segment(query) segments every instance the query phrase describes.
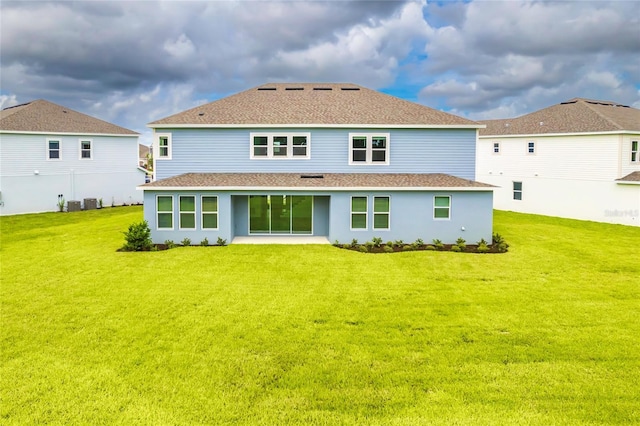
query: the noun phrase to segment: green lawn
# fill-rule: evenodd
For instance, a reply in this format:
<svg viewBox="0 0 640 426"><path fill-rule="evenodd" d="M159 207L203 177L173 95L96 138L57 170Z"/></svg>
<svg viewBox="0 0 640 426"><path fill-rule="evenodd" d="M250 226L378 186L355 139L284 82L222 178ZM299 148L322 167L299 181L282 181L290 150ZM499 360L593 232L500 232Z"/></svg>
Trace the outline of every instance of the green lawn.
<svg viewBox="0 0 640 426"><path fill-rule="evenodd" d="M368 425L475 424L627 424L640 422L640 228L600 224L496 211L495 228L511 245L509 253L486 255L420 251L390 254L365 254L323 246L262 246L194 247L142 253L117 253L128 225L143 218L139 206L77 213L14 216L1 218L1 287L0 424L259 424L364 424Z"/></svg>

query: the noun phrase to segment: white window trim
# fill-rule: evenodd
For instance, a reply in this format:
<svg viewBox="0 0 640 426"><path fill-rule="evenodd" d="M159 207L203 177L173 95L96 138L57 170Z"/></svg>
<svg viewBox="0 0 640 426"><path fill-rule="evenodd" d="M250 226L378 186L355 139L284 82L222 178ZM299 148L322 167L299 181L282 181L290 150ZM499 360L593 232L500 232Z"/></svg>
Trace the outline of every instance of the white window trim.
<svg viewBox="0 0 640 426"><path fill-rule="evenodd" d="M186 231L195 231L197 228L197 219L196 221L197 207L196 203L197 197L194 195L190 195L187 194L183 195L178 195L178 229ZM181 198L193 197L194 205L194 211L181 211ZM183 213L188 214L193 214L194 225L192 228L188 228L182 227L182 217L181 217Z"/></svg>
<svg viewBox="0 0 640 426"><path fill-rule="evenodd" d="M156 133L154 143L155 147L154 148L153 160L172 160L172 133ZM168 146L167 149L167 156L161 156L160 143L160 138L166 137ZM155 171L155 166L154 169Z"/></svg>
<svg viewBox="0 0 640 426"><path fill-rule="evenodd" d="M535 155L536 153L536 142L534 141L527 141L526 151L527 155ZM529 146L531 144L533 144L533 152L531 152Z"/></svg>
<svg viewBox="0 0 640 426"><path fill-rule="evenodd" d="M523 185L522 181L512 181L512 200L515 201L522 201L523 189ZM515 189L515 185L516 183L520 183L520 189L518 190ZM515 194L518 193L520 194L520 198L519 199L515 198Z"/></svg>
<svg viewBox="0 0 640 426"><path fill-rule="evenodd" d="M82 160L93 160L93 147L94 147L93 143L93 139L87 138L81 138L78 143L79 149L79 159ZM82 157L83 148L82 147L83 142L89 142L90 146L89 151L90 156L88 158Z"/></svg>
<svg viewBox="0 0 640 426"><path fill-rule="evenodd" d="M433 220L440 221L450 221L452 216L452 196L450 195L434 195L433 200ZM446 218L440 218L436 217L436 209L444 209L444 207L436 206L436 198L447 198L449 199L448 212L448 217Z"/></svg>
<svg viewBox="0 0 640 426"><path fill-rule="evenodd" d="M352 195L350 198L350 208L349 223L351 231L368 231L369 227L369 197L366 195ZM367 208L366 208L365 212L353 212L353 198L366 198L366 204ZM360 215L364 213L365 217L365 228L353 228L353 214L358 214Z"/></svg>
<svg viewBox="0 0 640 426"><path fill-rule="evenodd" d="M390 159L390 133L364 132L355 132L349 133L348 142L348 156L349 154L348 163L350 165L371 165L376 166L389 165ZM372 137L386 137L385 162L376 162L372 161L372 154L373 150L372 145ZM367 141L366 144L366 161L353 161L353 146L352 142L354 137L365 137Z"/></svg>
<svg viewBox="0 0 640 426"><path fill-rule="evenodd" d="M640 163L640 140L631 140L630 143L630 150L631 154L630 157L631 163ZM636 145L636 150L633 149L633 145L635 141ZM633 159L634 155L635 153L635 160Z"/></svg>
<svg viewBox="0 0 640 426"><path fill-rule="evenodd" d="M201 195L200 205L201 207L201 230L219 230L219 197L216 195ZM204 208L203 198L205 197L212 198L216 198L216 211L205 211ZM204 223L205 223L204 218L204 214L214 214L215 212L216 218L216 228L205 228Z"/></svg>
<svg viewBox="0 0 640 426"><path fill-rule="evenodd" d="M501 151L501 143L498 141L494 141L492 144L492 154L495 155L500 155ZM497 147L497 152L496 150Z"/></svg>
<svg viewBox="0 0 640 426"><path fill-rule="evenodd" d="M377 195L373 196L373 200L372 211L373 216L372 229L378 231L389 231L391 223L391 195ZM375 212L375 198L387 198L389 202L388 203L388 211L384 212ZM388 224L386 228L376 228L375 223L375 217L376 213L381 214L388 214Z"/></svg>
<svg viewBox="0 0 640 426"><path fill-rule="evenodd" d="M166 195L162 194L160 195L156 195L156 202L155 206L156 214L156 229L159 230L173 230L175 226L174 213L175 206L174 205L174 196L172 195ZM158 201L159 197L170 197L171 199L171 204L172 208L170 212L164 211L162 211L162 212L158 210ZM169 228L160 228L159 223L159 214L161 213L165 214L170 213L171 215L171 222L172 226Z"/></svg>
<svg viewBox="0 0 640 426"><path fill-rule="evenodd" d="M46 141L46 148L45 152L46 160L49 161L58 161L62 160L62 138L47 138ZM50 156L50 152L49 143L52 142L58 142L58 154L59 154L58 158L51 158Z"/></svg>
<svg viewBox="0 0 640 426"><path fill-rule="evenodd" d="M249 145L250 159L263 160L303 160L310 159L311 143L311 132L250 132ZM287 156L277 156L273 155L274 146L273 143L273 137L282 136L287 137ZM306 156L297 155L293 156L293 138L298 136L303 136L307 138L306 151ZM254 156L254 137L267 137L267 156Z"/></svg>

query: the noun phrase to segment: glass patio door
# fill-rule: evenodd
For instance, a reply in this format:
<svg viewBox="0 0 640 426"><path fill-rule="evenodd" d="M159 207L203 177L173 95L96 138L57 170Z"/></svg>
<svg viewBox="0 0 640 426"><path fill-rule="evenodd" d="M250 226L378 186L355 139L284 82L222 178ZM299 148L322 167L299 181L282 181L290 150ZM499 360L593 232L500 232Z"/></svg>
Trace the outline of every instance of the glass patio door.
<svg viewBox="0 0 640 426"><path fill-rule="evenodd" d="M249 234L312 234L312 224L313 196L269 195L253 195L249 197Z"/></svg>

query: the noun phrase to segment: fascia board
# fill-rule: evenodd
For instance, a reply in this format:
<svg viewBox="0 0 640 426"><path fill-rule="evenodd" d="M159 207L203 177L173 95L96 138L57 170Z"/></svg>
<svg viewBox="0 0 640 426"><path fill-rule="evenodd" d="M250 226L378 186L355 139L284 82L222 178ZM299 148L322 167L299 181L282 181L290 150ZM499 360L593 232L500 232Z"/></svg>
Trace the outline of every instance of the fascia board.
<svg viewBox="0 0 640 426"><path fill-rule="evenodd" d="M0 134L42 135L53 136L87 136L98 137L102 136L113 137L122 137L139 138L140 134L139 133L131 134L121 134L99 133L68 132L56 132L34 131L24 131L4 130L0 130Z"/></svg>
<svg viewBox="0 0 640 426"><path fill-rule="evenodd" d="M390 191L415 192L432 192L436 191L443 192L482 192L493 191L495 187L268 187L236 186L201 186L193 187L189 186L181 187L176 187L138 186L137 189L144 191L243 191L241 192L254 191L303 192L365 192L369 191L373 192Z"/></svg>
<svg viewBox="0 0 640 426"><path fill-rule="evenodd" d="M439 125L399 124L148 124L147 127L154 129L203 129L246 128L252 129L261 128L341 128L350 129L357 128L380 129L481 129L486 128L486 125Z"/></svg>
<svg viewBox="0 0 640 426"><path fill-rule="evenodd" d="M639 131L627 131L620 130L616 131L596 132L568 133L549 133L527 134L519 134L497 135L479 135L478 138L481 139L520 138L528 138L551 137L581 136L602 135L609 135L632 134L639 134Z"/></svg>

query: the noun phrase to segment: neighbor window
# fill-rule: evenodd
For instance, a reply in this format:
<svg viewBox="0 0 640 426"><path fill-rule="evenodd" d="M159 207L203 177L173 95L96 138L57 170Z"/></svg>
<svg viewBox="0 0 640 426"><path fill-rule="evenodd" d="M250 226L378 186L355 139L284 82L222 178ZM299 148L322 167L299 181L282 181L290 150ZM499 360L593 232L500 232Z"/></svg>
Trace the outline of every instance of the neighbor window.
<svg viewBox="0 0 640 426"><path fill-rule="evenodd" d="M496 154L500 153L500 142L494 142L493 145L493 153Z"/></svg>
<svg viewBox="0 0 640 426"><path fill-rule="evenodd" d="M162 196L158 195L157 198L157 229L173 229L173 196Z"/></svg>
<svg viewBox="0 0 640 426"><path fill-rule="evenodd" d="M195 196L179 196L179 214L180 222L179 229L195 229Z"/></svg>
<svg viewBox="0 0 640 426"><path fill-rule="evenodd" d="M202 196L202 229L218 229L218 196Z"/></svg>
<svg viewBox="0 0 640 426"><path fill-rule="evenodd" d="M80 159L91 159L92 157L92 141L90 140L80 140Z"/></svg>
<svg viewBox="0 0 640 426"><path fill-rule="evenodd" d="M158 134L158 158L163 159L171 159L171 134Z"/></svg>
<svg viewBox="0 0 640 426"><path fill-rule="evenodd" d="M386 196L377 196L373 198L374 202L373 211L373 229L380 230L388 230L390 227L390 197Z"/></svg>
<svg viewBox="0 0 640 426"><path fill-rule="evenodd" d="M355 197L351 197L351 229L356 230L367 230L367 197L357 197L353 196Z"/></svg>
<svg viewBox="0 0 640 426"><path fill-rule="evenodd" d="M535 152L535 142L531 141L529 141L527 145L527 153L530 154L534 154Z"/></svg>
<svg viewBox="0 0 640 426"><path fill-rule="evenodd" d="M640 162L639 147L639 142L637 141L632 141L631 144L631 161L634 162Z"/></svg>
<svg viewBox="0 0 640 426"><path fill-rule="evenodd" d="M350 151L349 164L389 164L389 144L390 134L349 134Z"/></svg>
<svg viewBox="0 0 640 426"><path fill-rule="evenodd" d="M251 133L250 137L251 141L251 147L250 158L255 159L263 158L268 159L305 159L309 158L310 133Z"/></svg>
<svg viewBox="0 0 640 426"><path fill-rule="evenodd" d="M514 181L513 184L513 199L516 200L522 200L522 182L518 182Z"/></svg>
<svg viewBox="0 0 640 426"><path fill-rule="evenodd" d="M47 158L50 159L60 159L61 144L61 140L50 139L48 140L47 141L47 147L48 151Z"/></svg>
<svg viewBox="0 0 640 426"><path fill-rule="evenodd" d="M449 196L434 196L434 219L450 219L451 197Z"/></svg>

